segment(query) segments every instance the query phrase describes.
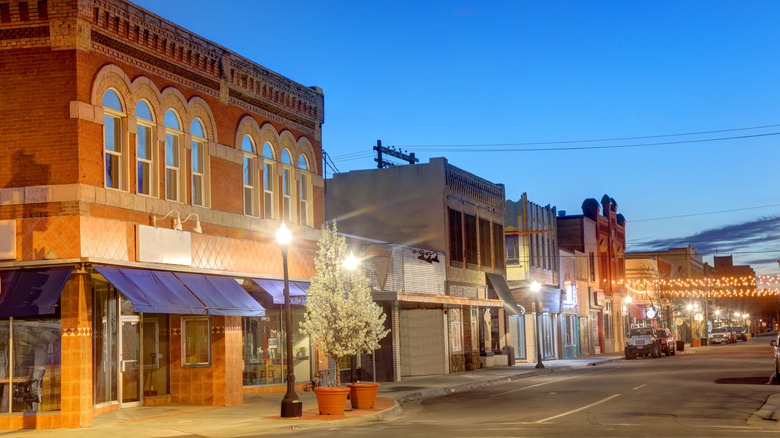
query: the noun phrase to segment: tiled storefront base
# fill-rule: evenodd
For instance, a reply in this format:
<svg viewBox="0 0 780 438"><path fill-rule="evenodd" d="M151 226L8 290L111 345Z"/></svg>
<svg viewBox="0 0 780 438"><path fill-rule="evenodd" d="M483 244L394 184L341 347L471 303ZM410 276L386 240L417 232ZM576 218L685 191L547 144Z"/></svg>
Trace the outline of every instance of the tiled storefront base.
<svg viewBox="0 0 780 438"><path fill-rule="evenodd" d="M261 386L243 387L243 393L255 393L286 392L286 385L273 385L271 386ZM310 384L296 384L295 387L296 392L300 392L305 391L310 388Z"/></svg>
<svg viewBox="0 0 780 438"><path fill-rule="evenodd" d="M61 415L59 412L45 413L32 412L30 413L9 414L0 416L0 429L49 429L61 427Z"/></svg>

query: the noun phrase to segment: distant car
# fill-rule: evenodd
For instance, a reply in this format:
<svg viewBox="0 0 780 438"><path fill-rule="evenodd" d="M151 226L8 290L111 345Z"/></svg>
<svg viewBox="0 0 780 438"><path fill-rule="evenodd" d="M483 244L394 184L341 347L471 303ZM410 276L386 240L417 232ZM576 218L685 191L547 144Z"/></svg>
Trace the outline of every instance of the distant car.
<svg viewBox="0 0 780 438"><path fill-rule="evenodd" d="M733 342L732 339L732 333L728 327L720 327L712 329L709 339L709 344L720 344L725 343L729 344Z"/></svg>
<svg viewBox="0 0 780 438"><path fill-rule="evenodd" d="M775 373L775 383L780 385L780 349L777 347L780 342L780 333L777 334L777 339L770 341L770 345L772 346L773 350L774 361Z"/></svg>
<svg viewBox="0 0 780 438"><path fill-rule="evenodd" d="M735 327L734 328L736 339L745 341L747 343L748 339L747 333L745 327L739 326Z"/></svg>
<svg viewBox="0 0 780 438"><path fill-rule="evenodd" d="M664 328L660 328L655 330L656 337L659 339L661 350L667 356L671 355L675 355L676 351L675 340L670 329Z"/></svg>

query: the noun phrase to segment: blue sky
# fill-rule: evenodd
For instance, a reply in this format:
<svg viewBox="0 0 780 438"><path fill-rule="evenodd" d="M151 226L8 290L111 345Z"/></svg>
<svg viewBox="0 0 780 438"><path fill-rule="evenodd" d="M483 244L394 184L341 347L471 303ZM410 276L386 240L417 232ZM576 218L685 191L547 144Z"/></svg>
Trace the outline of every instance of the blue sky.
<svg viewBox="0 0 780 438"><path fill-rule="evenodd" d="M780 43L776 26L780 19L780 1L686 1L391 1L265 1L143 0L136 4L306 86L320 86L326 95L323 147L341 171L376 167L370 150L377 140L415 153L424 163L431 157L446 156L450 163L506 187L507 197L516 200L526 191L531 201L578 214L584 198L613 197L627 220L628 251L692 245L711 263L713 254L734 255L735 264L750 264L761 274L777 274L780 255L780 174L777 170L780 138ZM617 138L633 139L592 142L588 141Z"/></svg>

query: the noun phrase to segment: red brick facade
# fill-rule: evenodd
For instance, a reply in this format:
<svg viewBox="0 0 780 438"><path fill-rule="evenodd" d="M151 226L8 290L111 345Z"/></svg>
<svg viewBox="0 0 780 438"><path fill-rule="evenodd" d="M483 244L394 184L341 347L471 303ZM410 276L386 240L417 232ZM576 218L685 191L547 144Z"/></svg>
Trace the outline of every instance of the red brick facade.
<svg viewBox="0 0 780 438"><path fill-rule="evenodd" d="M123 0L54 0L30 2L13 1L0 3L0 220L15 221L16 258L0 260L0 269L63 264L76 266L61 296L61 330L60 411L0 416L0 428L84 427L91 424L93 416L117 407L93 405L92 266L106 262L129 267L138 265L137 226L151 226L154 218L178 209L182 220L191 213L197 214L204 234L192 234L192 269L235 276L281 276L281 255L273 237L283 212L283 167L291 172L292 201L291 220L286 222L297 238L289 257L291 278L311 277L319 225L323 220L323 197L321 129L324 99L321 89L299 84ZM242 322L239 316L212 316L211 367L182 368L176 334L182 315L170 315L170 398L177 402L220 405L242 404ZM108 188L105 159L103 96L110 88L122 102L120 189ZM136 162L137 119L133 108L143 100L153 112L153 196L138 194ZM182 202L166 200L166 152L164 114L171 108L180 119ZM205 206L193 205L191 123L197 119L203 127L205 156ZM262 149L266 141L273 150L274 217L264 217ZM244 156L255 159L253 201L259 207L250 215L244 215ZM308 183L308 215L303 217L298 191L301 174ZM257 149L246 154L241 148L244 137L249 136ZM281 161L285 149L292 159L288 166ZM194 220L184 223L184 232L193 230ZM171 220L158 221L158 227L171 227ZM298 167L300 156L308 163L305 169ZM161 264L157 269L177 270Z"/></svg>

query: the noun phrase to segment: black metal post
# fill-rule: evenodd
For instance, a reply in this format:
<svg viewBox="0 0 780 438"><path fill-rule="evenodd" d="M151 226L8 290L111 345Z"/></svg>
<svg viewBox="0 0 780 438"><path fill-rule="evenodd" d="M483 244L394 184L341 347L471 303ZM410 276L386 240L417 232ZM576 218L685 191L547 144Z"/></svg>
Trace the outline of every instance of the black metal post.
<svg viewBox="0 0 780 438"><path fill-rule="evenodd" d="M287 257L289 245L280 245L283 258L284 284L285 312L285 327L287 378L287 391L281 403L281 417L285 418L302 416L302 402L299 398L295 390L295 380L293 358L292 333L292 317L289 288L288 265Z"/></svg>
<svg viewBox="0 0 780 438"><path fill-rule="evenodd" d="M541 354L542 347L541 336L542 320L541 318L542 302L538 300L537 305L537 351L537 363L535 367L536 369L545 368L542 362L542 352Z"/></svg>

